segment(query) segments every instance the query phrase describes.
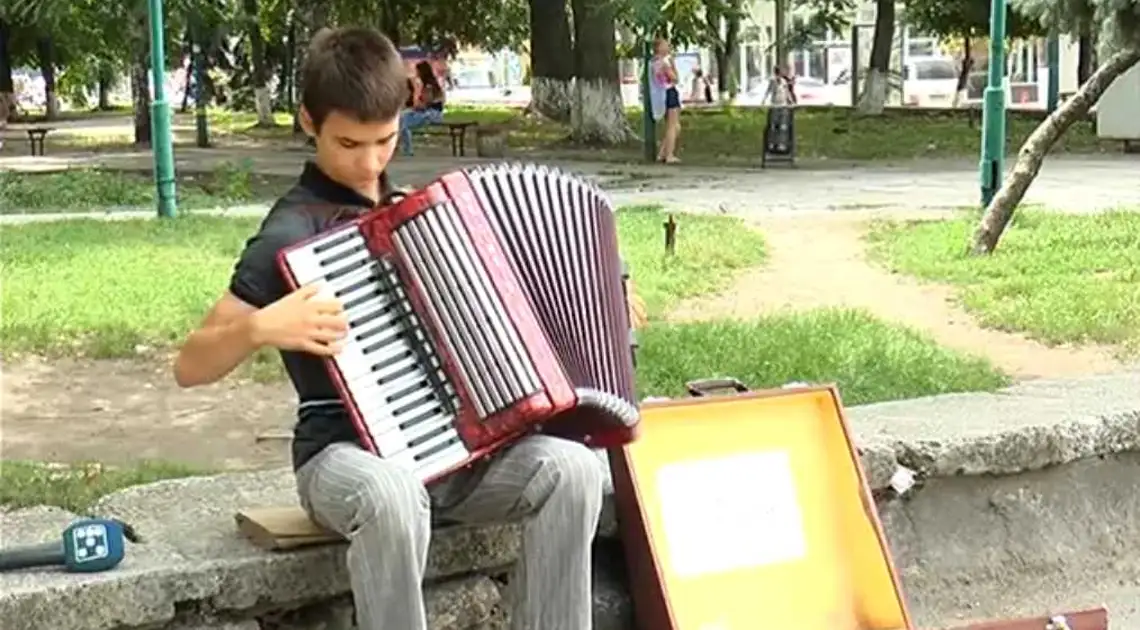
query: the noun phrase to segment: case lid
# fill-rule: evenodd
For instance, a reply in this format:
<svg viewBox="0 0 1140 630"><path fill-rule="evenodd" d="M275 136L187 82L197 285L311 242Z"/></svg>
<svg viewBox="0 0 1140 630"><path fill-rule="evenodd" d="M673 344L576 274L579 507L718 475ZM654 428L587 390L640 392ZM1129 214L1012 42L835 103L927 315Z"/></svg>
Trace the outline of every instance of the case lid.
<svg viewBox="0 0 1140 630"><path fill-rule="evenodd" d="M834 388L807 387L647 403L642 408L640 438L616 454L615 487L632 489L633 499L619 495L624 520L637 520L645 536L625 543L644 546L660 592L651 598L669 610L658 613L670 619L672 630L748 630L771 627L804 630L911 630L911 623L876 511ZM653 575L633 575L633 580L653 580Z"/></svg>

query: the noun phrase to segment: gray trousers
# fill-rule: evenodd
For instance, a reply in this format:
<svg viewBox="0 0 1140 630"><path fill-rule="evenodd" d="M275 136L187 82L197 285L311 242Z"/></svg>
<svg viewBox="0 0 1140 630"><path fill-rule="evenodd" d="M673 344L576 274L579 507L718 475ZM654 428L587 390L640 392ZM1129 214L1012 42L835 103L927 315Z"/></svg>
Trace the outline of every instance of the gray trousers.
<svg viewBox="0 0 1140 630"><path fill-rule="evenodd" d="M314 521L345 536L349 542L347 560L359 630L427 630L422 584L427 563L432 517L470 524L523 520L523 555L510 578L509 595L512 630L590 630L592 626L591 547L601 509L605 472L600 459L583 444L548 436L532 435L476 465L460 471L429 488L410 473L351 444L339 443L328 447L296 471L300 502Z"/></svg>

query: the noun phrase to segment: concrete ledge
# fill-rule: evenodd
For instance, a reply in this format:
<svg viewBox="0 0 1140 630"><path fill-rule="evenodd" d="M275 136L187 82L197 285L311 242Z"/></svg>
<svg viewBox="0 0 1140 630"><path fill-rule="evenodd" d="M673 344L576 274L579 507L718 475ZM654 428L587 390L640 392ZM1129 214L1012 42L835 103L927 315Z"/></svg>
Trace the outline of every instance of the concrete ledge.
<svg viewBox="0 0 1140 630"><path fill-rule="evenodd" d="M882 490L900 464L919 473L919 486L901 497L884 499L879 507L911 606L921 627L938 628L969 620L1036 614L1108 604L1114 628L1140 627L1140 557L1134 553L1140 532L1140 373L1074 381L1036 382L993 394L951 395L851 408L849 412L873 486ZM145 540L128 548L128 558L118 570L101 575L79 576L43 571L0 574L0 614L4 630L258 630L347 630L352 624L342 545L278 553L261 552L239 536L232 519L237 508L295 503L292 472L278 470L177 480L128 489L104 498L93 511L133 523ZM500 595L503 575L520 553L517 527L441 528L433 541L427 589L433 629L486 630L505 627ZM625 591L622 556L610 504L595 549L595 629L618 630L631 627L631 608ZM53 538L75 515L44 507L2 514L0 535L6 546Z"/></svg>
<svg viewBox="0 0 1140 630"><path fill-rule="evenodd" d="M1039 380L1018 385L993 393L950 394L848 408L848 416L863 445L864 463L875 487L884 487L896 467L901 464L926 477L969 475L1004 475L1032 471L1091 457L1140 450L1140 371L1070 380Z"/></svg>
<svg viewBox="0 0 1140 630"><path fill-rule="evenodd" d="M1032 381L992 393L952 394L849 408L848 417L862 445L863 461L873 488L884 489L900 465L917 472L918 486L905 496L880 502L879 509L913 614L926 627L944 626L971 620L1005 618L1108 604L1113 628L1140 627L1140 508L1140 372L1077 379Z"/></svg>

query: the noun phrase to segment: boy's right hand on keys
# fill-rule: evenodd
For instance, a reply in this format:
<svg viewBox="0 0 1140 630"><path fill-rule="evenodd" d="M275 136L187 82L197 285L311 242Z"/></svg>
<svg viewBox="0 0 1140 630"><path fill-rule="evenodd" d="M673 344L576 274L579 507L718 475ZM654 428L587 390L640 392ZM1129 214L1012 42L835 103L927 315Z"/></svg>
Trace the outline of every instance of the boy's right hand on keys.
<svg viewBox="0 0 1140 630"><path fill-rule="evenodd" d="M341 350L341 341L348 330L348 323L340 300L317 297L318 289L315 285L308 285L293 292L254 313L251 320L253 339L258 346L272 346L280 349L306 352L319 356L333 356Z"/></svg>

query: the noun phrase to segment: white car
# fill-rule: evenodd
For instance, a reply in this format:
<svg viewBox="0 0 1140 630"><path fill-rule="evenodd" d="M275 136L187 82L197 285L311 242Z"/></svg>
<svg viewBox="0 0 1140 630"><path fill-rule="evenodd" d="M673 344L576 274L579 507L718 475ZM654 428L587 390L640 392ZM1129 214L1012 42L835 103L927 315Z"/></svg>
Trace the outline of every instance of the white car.
<svg viewBox="0 0 1140 630"><path fill-rule="evenodd" d="M904 106L921 107L946 108L952 107L957 86L959 69L957 62L950 58L942 57L910 58L903 66L903 102Z"/></svg>
<svg viewBox="0 0 1140 630"><path fill-rule="evenodd" d="M811 77L797 77L794 84L798 105L818 105L827 106L846 105L850 99L849 94L849 89L845 91L841 88L827 83L817 78Z"/></svg>

